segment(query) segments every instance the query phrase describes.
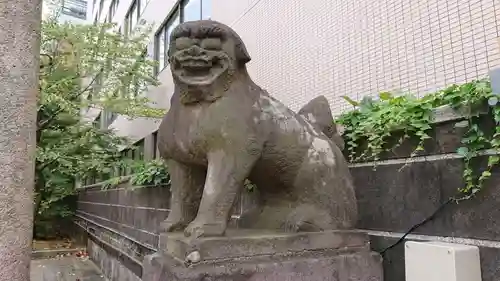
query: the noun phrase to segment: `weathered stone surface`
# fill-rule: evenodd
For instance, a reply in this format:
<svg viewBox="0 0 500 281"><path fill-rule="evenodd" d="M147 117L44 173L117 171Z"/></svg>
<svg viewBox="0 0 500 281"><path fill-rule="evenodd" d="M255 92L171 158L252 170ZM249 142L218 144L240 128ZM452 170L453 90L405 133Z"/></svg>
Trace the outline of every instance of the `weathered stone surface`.
<svg viewBox="0 0 500 281"><path fill-rule="evenodd" d="M200 257L200 262L206 262L224 259L233 259L247 257L273 255L278 256L281 254L291 255L306 251L316 251L337 250L347 248L360 249L367 248L368 244L368 236L362 233L350 231L329 231L310 233L303 232L299 233L280 233L273 231L249 230L233 230L227 232L227 237L211 237L198 240L185 237L180 233L165 233L160 236L159 248L161 252L180 260L185 260L192 252L197 252Z"/></svg>
<svg viewBox="0 0 500 281"><path fill-rule="evenodd" d="M41 0L21 0L17 1L0 1L0 146L0 281L26 281L30 279L29 270L33 230L33 199L35 170L37 99L39 88L40 29L41 21Z"/></svg>
<svg viewBox="0 0 500 281"><path fill-rule="evenodd" d="M132 188L129 182L125 182L116 187L107 189L103 189L102 186L98 186L90 188L80 188L78 199L81 202L87 202L111 204L117 204L125 206L143 206L153 208L165 209L169 207L169 202L164 200L165 197L170 197L170 190L168 186L160 186L144 188Z"/></svg>
<svg viewBox="0 0 500 281"><path fill-rule="evenodd" d="M94 240L90 239L88 241L88 248L89 256L102 271L104 276L106 276L109 280L130 281L141 281L142 269L141 265L132 261L133 260L127 259L127 255L120 255L116 250Z"/></svg>
<svg viewBox="0 0 500 281"><path fill-rule="evenodd" d="M156 254L146 257L144 266L145 270L142 280L147 281L280 281L284 280L293 281L383 281L381 258L377 254L366 251L327 257L301 258L293 259L277 262L228 262L217 266L207 265L187 268L172 258Z"/></svg>
<svg viewBox="0 0 500 281"><path fill-rule="evenodd" d="M269 281L273 280L306 281L317 281L321 280L336 281L383 281L382 260L379 255L369 250L368 236L358 232L329 232L286 234L271 233L267 234L247 234L243 231L228 237L203 238L193 239L183 238L181 234L174 234L170 237L165 237L165 251L145 257L143 271L143 281L206 281L210 280L239 281Z"/></svg>
<svg viewBox="0 0 500 281"><path fill-rule="evenodd" d="M272 97L250 79L245 64L251 61L243 42L230 27L214 21L194 21L181 24L173 30L169 52L169 60L176 89L171 100L171 107L159 127L159 150L161 157L167 160L172 182L171 211L168 218L162 225L164 232L184 230L185 234L192 237L220 236L225 233L232 208L246 178L258 186L260 197L260 208L246 214L245 228L278 229L294 232L352 228L357 220L356 200L348 167L340 149L332 138L339 135L331 125L333 119L329 108L325 106L324 96L317 98L297 114Z"/></svg>
<svg viewBox="0 0 500 281"><path fill-rule="evenodd" d="M62 258L36 260L31 262L31 275L29 280L34 281L71 281L75 280L88 281L108 281L105 277L91 261L71 256Z"/></svg>
<svg viewBox="0 0 500 281"><path fill-rule="evenodd" d="M370 166L352 168L351 171L354 176L360 216L357 227L364 229L391 231L404 233L413 226L427 218L446 201L451 197L457 195L458 188L465 186L462 179L463 169L463 159L442 159L432 161L411 163L403 168L404 163L399 163L379 165L375 170ZM485 183L484 190L473 199L457 204L452 203L430 222L414 231L415 233L431 235L451 236L500 241L500 211L498 207L500 203L500 169L496 168L492 170L492 177ZM483 163L477 166L478 171L484 168L488 157L479 157L478 161Z"/></svg>

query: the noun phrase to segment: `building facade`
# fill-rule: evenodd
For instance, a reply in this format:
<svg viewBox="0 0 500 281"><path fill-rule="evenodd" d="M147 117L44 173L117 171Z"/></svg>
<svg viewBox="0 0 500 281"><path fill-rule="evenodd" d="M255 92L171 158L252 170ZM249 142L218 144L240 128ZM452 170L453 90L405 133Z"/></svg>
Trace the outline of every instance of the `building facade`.
<svg viewBox="0 0 500 281"><path fill-rule="evenodd" d="M250 74L256 82L295 111L317 95L324 95L329 99L334 115L350 108L340 96L346 95L355 100L360 100L363 96L376 94L381 91L406 92L421 95L454 83L460 83L487 76L489 69L500 65L500 2L496 0L362 0L356 1L334 0L98 0L93 0L92 21L117 22L122 29L132 30L138 23L145 22L154 24L156 32L151 38L147 54L159 61L158 77L163 85L149 90L147 96L168 110L173 85L165 54L169 32L180 22L210 18L224 23L235 29L244 41L252 59L248 66ZM155 135L160 121L143 119L129 120L118 116L109 126L143 145L146 156L155 156Z"/></svg>
<svg viewBox="0 0 500 281"><path fill-rule="evenodd" d="M88 17L91 12L92 7L88 4L87 0L60 0L53 3L49 3L50 8L47 9L51 10L48 14L56 13L58 21L62 23L67 22L75 24L84 24L89 23ZM44 0L44 5L48 5L45 2Z"/></svg>

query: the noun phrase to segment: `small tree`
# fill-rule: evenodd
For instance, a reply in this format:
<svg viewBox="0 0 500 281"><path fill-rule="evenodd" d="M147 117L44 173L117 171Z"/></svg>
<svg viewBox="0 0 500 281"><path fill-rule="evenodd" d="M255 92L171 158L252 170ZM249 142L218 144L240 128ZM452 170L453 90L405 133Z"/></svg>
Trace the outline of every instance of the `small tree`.
<svg viewBox="0 0 500 281"><path fill-rule="evenodd" d="M153 75L154 62L145 55L146 45L150 32L150 28L144 28L129 37L113 31L113 24L87 25L60 24L52 18L42 23L42 30L40 80L40 94L38 102L37 137L35 224L35 235L46 236L55 219L62 219L72 214L73 208L69 199L73 195L76 179L99 175L105 177L113 174L114 167L128 165L121 157L119 150L120 146L129 145L125 138L117 137L111 130L101 128L83 119L81 113L92 108L99 108L113 114L120 114L132 117L161 117L165 111L156 107L142 94L147 87L158 85L157 79Z"/></svg>

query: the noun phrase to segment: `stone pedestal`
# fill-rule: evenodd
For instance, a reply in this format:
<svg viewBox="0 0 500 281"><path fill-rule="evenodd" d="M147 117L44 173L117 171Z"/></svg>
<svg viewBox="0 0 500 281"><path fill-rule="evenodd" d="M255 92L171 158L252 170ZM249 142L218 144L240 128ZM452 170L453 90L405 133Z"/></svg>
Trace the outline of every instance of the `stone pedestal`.
<svg viewBox="0 0 500 281"><path fill-rule="evenodd" d="M286 233L238 230L230 232L224 237L205 238L191 241L180 233L165 234L160 236L159 253L145 257L142 281L285 281L383 281L382 260L378 254L370 251L369 246L368 236L359 232L349 231L334 231L310 233Z"/></svg>

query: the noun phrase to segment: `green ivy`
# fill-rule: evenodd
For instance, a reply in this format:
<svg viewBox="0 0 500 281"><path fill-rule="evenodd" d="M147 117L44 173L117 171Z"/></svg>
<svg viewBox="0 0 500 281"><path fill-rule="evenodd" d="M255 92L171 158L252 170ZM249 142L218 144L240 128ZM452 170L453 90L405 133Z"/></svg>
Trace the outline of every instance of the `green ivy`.
<svg viewBox="0 0 500 281"><path fill-rule="evenodd" d="M140 163L134 168L135 173L131 176L130 181L133 186L151 186L166 185L170 185L170 177L165 163L161 160L157 159L153 160Z"/></svg>
<svg viewBox="0 0 500 281"><path fill-rule="evenodd" d="M346 152L351 162L368 161L378 161L383 154L393 150L407 140L416 140L415 150L411 153L411 157L417 156L419 152L424 150L424 142L431 138L429 134L432 129L433 111L439 107L448 106L465 114L467 120L463 122L457 122L457 126L466 126L466 131L461 141L462 146L457 149L457 153L463 157L464 163L463 177L466 185L458 189L464 195L458 200L469 199L480 191L484 183L491 175L492 168L500 162L500 116L499 93L492 93L490 82L486 78L459 85L453 85L437 92L419 98L409 95L402 95L396 96L387 92L380 93L377 99L366 97L358 102L344 96L343 98L353 106L354 110L342 114L336 122L345 128L343 136L346 142ZM489 156L486 169L479 173L475 172L472 165L472 160L478 157L486 148L494 151L493 155ZM493 132L487 132L480 128L486 114L481 114L481 108L488 108L487 116L495 124Z"/></svg>
<svg viewBox="0 0 500 281"><path fill-rule="evenodd" d="M167 166L164 161L159 159L149 161L132 161L127 164L123 164L123 167L129 166L133 167L134 172L128 179L134 188L140 187L144 187L164 185L171 185L170 177ZM103 187L106 188L120 184L124 179L126 177L114 177L107 180L103 183ZM244 183L244 188L250 192L255 190L256 186L249 180L247 178Z"/></svg>
<svg viewBox="0 0 500 281"><path fill-rule="evenodd" d="M170 176L166 165L164 161L160 159L148 160L150 161L138 160L131 160L120 163L120 168L123 169L128 167L134 172L130 175L126 176L112 177L102 183L102 187L105 189L115 186L127 181L130 182L133 188L148 187L165 185L170 186Z"/></svg>

